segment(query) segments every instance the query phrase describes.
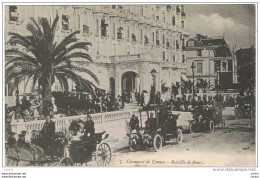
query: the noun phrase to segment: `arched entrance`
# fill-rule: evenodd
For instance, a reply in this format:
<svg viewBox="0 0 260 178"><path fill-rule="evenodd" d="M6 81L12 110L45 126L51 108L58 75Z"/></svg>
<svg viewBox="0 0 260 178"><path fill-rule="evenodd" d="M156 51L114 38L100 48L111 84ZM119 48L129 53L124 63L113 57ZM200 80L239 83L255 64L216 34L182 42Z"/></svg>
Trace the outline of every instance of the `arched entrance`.
<svg viewBox="0 0 260 178"><path fill-rule="evenodd" d="M122 87L120 88L122 88L122 92L124 91L128 92L136 90L138 90L138 86L136 86L136 79L138 75L137 73L129 71L129 72L124 73L122 76L121 83Z"/></svg>

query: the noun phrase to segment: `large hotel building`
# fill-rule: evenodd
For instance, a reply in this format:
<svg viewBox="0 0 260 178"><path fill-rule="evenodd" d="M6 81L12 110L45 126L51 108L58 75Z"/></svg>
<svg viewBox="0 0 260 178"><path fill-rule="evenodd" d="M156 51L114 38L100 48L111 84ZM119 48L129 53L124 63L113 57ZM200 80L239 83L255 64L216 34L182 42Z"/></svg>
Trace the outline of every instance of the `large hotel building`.
<svg viewBox="0 0 260 178"><path fill-rule="evenodd" d="M164 99L170 98L171 85L181 81L181 78L186 79L186 55L184 49L188 35L185 31L185 11L183 5L174 5L95 5L74 6L70 5L40 6L5 6L5 42L9 39L8 32L17 32L24 35L29 35L26 29L26 25L31 22L31 17L37 19L40 17L46 17L52 22L58 13L59 19L56 35L56 41L60 43L62 39L73 31L80 30L81 32L77 37L81 41L87 41L92 43L89 52L94 62L92 63L81 60L73 60L77 65L84 66L92 71L98 78L100 82L98 87L109 92L114 92L115 96L121 95L124 90L130 91L135 90L139 91L146 90L150 92L151 86L155 84L156 91L160 91ZM19 86L20 94L25 93L30 93L33 88L29 85L25 88L23 82ZM15 101L14 92L8 91L8 85L6 85L6 100L10 102ZM59 84L55 82L53 86L53 90L61 90ZM152 70L157 72L154 79L151 74ZM70 90L76 89L74 85L71 81ZM162 91L162 86L169 89Z"/></svg>

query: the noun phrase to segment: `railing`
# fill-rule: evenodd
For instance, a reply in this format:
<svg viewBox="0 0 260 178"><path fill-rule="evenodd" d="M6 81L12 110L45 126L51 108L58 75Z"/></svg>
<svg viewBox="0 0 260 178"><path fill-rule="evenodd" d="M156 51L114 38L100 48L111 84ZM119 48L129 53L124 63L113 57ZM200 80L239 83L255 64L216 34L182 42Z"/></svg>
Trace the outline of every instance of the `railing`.
<svg viewBox="0 0 260 178"><path fill-rule="evenodd" d="M130 119L132 113L137 113L137 110L130 110L126 111L118 111L102 113L90 114L95 124L95 128L97 132L105 130L110 132L114 130L120 134L124 134L125 130L126 121ZM16 122L16 121L11 123L11 130L16 133L20 134L22 130L26 130L26 131L30 132L33 130L37 130L37 131L41 130L44 124L45 120L35 120L37 121L21 122ZM77 120L81 119L85 122L87 115L76 115L78 116L60 117L54 118L52 119L55 123L56 128L55 129L56 132L67 130L70 124L73 120ZM118 133L114 133L115 135Z"/></svg>

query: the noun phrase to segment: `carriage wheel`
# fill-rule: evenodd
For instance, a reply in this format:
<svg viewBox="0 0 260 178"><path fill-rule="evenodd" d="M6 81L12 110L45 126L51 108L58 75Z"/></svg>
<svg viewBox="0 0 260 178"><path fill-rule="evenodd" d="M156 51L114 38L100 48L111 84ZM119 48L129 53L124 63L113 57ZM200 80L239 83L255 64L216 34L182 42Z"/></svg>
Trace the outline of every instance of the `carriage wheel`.
<svg viewBox="0 0 260 178"><path fill-rule="evenodd" d="M112 154L110 146L107 143L103 143L99 145L96 152L96 162L98 166L108 166L111 160L112 156Z"/></svg>
<svg viewBox="0 0 260 178"><path fill-rule="evenodd" d="M157 133L154 137L153 142L153 146L156 152L160 150L162 147L162 139L160 135L158 134Z"/></svg>
<svg viewBox="0 0 260 178"><path fill-rule="evenodd" d="M211 133L214 132L214 122L212 121L210 121L209 126L209 130Z"/></svg>
<svg viewBox="0 0 260 178"><path fill-rule="evenodd" d="M60 160L59 165L60 166L73 166L74 164L71 158L67 157L64 157Z"/></svg>
<svg viewBox="0 0 260 178"><path fill-rule="evenodd" d="M178 144L181 144L183 139L182 131L183 130L179 129L177 131L177 136L176 140Z"/></svg>

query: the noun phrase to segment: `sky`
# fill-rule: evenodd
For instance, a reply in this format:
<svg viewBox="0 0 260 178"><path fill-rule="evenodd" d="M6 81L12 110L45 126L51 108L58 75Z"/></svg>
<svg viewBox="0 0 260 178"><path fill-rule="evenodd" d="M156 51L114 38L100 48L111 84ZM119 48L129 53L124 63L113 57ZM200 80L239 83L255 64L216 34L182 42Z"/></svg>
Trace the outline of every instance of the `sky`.
<svg viewBox="0 0 260 178"><path fill-rule="evenodd" d="M247 48L253 45L255 46L255 16L255 5L251 4L227 4L217 5L206 4L202 5L185 5L186 17L186 21L185 30L190 33L190 37L194 36L198 33L203 34L209 36L224 36L224 37L232 50L234 46L236 49L243 48Z"/></svg>

